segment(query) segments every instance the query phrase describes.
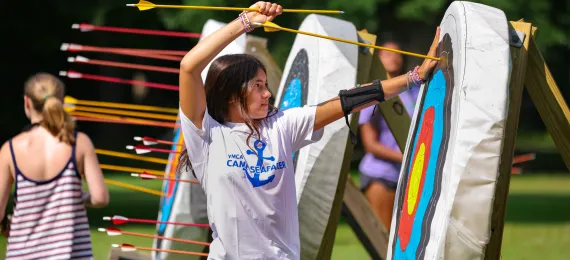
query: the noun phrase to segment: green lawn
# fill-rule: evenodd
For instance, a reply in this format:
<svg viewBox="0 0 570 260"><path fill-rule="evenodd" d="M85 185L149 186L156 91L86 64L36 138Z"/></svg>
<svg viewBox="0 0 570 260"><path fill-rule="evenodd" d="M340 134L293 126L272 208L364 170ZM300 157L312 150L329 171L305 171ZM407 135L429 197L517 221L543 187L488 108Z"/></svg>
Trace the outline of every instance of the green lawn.
<svg viewBox="0 0 570 260"><path fill-rule="evenodd" d="M570 213L570 175L534 175L513 176L508 204L502 254L503 259L567 259L570 255ZM158 197L153 195L130 191L110 185L111 201L107 208L101 209L89 209L90 223L92 227L92 235L96 259L107 259L111 243L122 243L124 239L130 243L142 246L151 246L152 239L127 236L110 237L96 229L109 226L110 222L102 221L102 216L119 215L143 218L156 219L158 207ZM333 254L333 259L369 259L366 252L359 243L349 226L341 220L337 232ZM113 179L160 190L160 181L141 181L124 174L118 174L106 176ZM154 232L154 225L136 225L130 224L119 227L123 230L150 234ZM4 256L5 239L0 237L0 255Z"/></svg>

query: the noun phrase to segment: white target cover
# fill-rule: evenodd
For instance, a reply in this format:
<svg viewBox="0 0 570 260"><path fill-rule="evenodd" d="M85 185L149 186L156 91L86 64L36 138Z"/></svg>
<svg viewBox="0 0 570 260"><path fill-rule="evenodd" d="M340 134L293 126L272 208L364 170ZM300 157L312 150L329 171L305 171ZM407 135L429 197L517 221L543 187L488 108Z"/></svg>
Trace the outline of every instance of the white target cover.
<svg viewBox="0 0 570 260"><path fill-rule="evenodd" d="M337 187L349 132L344 119L336 121L325 127L324 134L319 142L307 146L294 154L295 176L299 213L302 259L314 259L320 247L329 217ZM307 105L316 105L337 96L340 90L353 87L356 83L358 55L356 45L349 44L315 37L298 34L293 45L284 70L276 100L275 106L282 109ZM302 23L298 30L357 41L357 32L355 26L349 22L326 16L311 14Z"/></svg>
<svg viewBox="0 0 570 260"><path fill-rule="evenodd" d="M179 182L163 181L163 192L168 193L169 189L173 194L172 195L161 199L161 202L158 219L164 221L165 217L169 222L196 223L208 223L207 215L206 196L201 186L196 184L182 183ZM157 225L157 233L162 236L188 239L198 241L206 241L208 236L208 229L198 227L194 227L171 225ZM203 81L205 81L207 73L212 62L217 58L223 55L230 54L241 54L245 53L246 43L246 34L242 34L222 50L206 67L201 74ZM169 240L154 239L154 247L162 249L201 252L205 246L174 242ZM226 25L225 23L209 19L204 25L201 36L200 41ZM153 259L162 260L190 259L187 255L162 252L152 252ZM190 171L185 171L178 173L180 179L196 180ZM184 145L182 141L182 134L178 128L175 133L175 142ZM173 166L172 161L167 167L166 172L174 172L174 169L169 169ZM169 160L178 160L177 156L171 153ZM177 145L172 147L177 150ZM197 259L200 257L193 257Z"/></svg>
<svg viewBox="0 0 570 260"><path fill-rule="evenodd" d="M502 10L476 3L455 1L448 8L441 23L439 52L447 58L439 62L432 78L422 89L410 129L395 202L387 259L483 259L486 245L490 238L490 221L504 133L504 128L508 110L508 88L511 68L508 23ZM422 142L422 134L433 138L425 138L426 142ZM420 164L428 167L423 173ZM432 108L432 117L426 112ZM435 102L440 97L441 103Z"/></svg>

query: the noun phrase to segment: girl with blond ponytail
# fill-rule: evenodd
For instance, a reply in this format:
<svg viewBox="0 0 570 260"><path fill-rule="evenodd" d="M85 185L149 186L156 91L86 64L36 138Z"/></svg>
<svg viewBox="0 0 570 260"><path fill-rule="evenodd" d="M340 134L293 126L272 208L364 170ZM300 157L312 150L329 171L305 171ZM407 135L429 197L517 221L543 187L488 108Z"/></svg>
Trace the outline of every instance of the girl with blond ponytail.
<svg viewBox="0 0 570 260"><path fill-rule="evenodd" d="M89 226L85 206L102 207L108 203L109 196L92 142L88 136L75 130L75 121L64 109L63 101L65 89L63 84L58 78L46 73L38 73L30 78L24 85L24 111L31 124L24 131L4 144L0 151L0 218L5 220L3 234L8 237L6 259L44 259L53 257L59 259L93 259ZM15 188L13 214L9 221L4 218L6 206L13 183ZM90 192L82 192L82 180L84 176Z"/></svg>

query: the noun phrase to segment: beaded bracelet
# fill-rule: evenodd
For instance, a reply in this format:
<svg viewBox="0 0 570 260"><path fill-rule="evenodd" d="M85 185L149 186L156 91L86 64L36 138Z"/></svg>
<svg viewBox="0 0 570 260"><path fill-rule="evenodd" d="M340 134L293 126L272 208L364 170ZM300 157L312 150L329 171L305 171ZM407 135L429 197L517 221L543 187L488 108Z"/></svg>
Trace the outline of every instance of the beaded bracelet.
<svg viewBox="0 0 570 260"><path fill-rule="evenodd" d="M425 79L424 81L419 75L419 66L416 66L413 71L410 72L410 76L413 82L416 86L420 86L420 85L425 83Z"/></svg>
<svg viewBox="0 0 570 260"><path fill-rule="evenodd" d="M242 11L244 12L240 13L239 17L244 27L245 32L247 32L248 33L253 31L254 29L250 22L248 16L247 18L247 13L246 11Z"/></svg>

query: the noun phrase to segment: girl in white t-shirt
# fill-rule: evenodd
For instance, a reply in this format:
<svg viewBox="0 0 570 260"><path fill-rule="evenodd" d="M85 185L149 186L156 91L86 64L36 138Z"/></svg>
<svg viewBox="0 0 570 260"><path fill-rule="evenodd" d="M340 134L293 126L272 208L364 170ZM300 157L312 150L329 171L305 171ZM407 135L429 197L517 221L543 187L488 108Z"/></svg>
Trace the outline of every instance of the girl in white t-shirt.
<svg viewBox="0 0 570 260"><path fill-rule="evenodd" d="M182 60L180 75L180 117L187 152L181 156L180 167L191 165L207 196L208 217L213 233L213 239L209 252L209 259L300 259L299 229L292 154L307 145L320 139L324 126L341 118L348 113L359 110L395 96L409 88L410 84L418 84L428 77L437 62L426 60L416 71L384 81L368 84L340 93L338 97L318 105L278 111L269 104L270 93L267 87L266 69L260 61L249 55L226 55L218 58L210 65L204 85L200 74L206 66L230 43L243 33L252 31L254 24L272 20L283 11L280 5L260 1L251 8L259 8L260 12L243 12L238 18L199 42ZM439 36L439 29L429 52L431 56L435 55Z"/></svg>

